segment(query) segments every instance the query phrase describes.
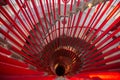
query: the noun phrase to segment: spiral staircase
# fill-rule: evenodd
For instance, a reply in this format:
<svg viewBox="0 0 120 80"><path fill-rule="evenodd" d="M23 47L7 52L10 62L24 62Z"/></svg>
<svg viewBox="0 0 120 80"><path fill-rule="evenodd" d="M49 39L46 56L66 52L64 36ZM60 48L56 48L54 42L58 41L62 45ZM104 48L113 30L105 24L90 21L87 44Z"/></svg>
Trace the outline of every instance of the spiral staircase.
<svg viewBox="0 0 120 80"><path fill-rule="evenodd" d="M0 0L0 80L22 80L20 79L27 80L119 80L120 78L120 0Z"/></svg>

